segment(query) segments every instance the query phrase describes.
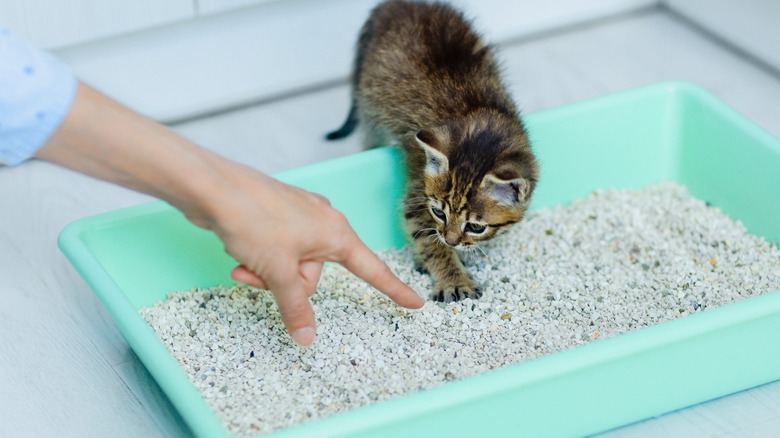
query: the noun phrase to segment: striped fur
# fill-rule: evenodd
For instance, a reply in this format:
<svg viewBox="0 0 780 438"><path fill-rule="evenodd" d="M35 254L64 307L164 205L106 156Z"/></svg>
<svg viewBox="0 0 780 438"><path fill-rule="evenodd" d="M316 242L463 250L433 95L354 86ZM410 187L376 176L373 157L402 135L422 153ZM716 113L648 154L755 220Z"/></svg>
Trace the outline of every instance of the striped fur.
<svg viewBox="0 0 780 438"><path fill-rule="evenodd" d="M361 31L353 74L352 108L344 126L328 135L329 140L345 137L362 121L368 127L367 147L378 146L372 141L389 137L399 142L405 154L408 170L408 179L404 208L404 217L419 268L433 276L435 284L432 299L445 302L481 296L482 291L462 263L459 252L475 251L478 243L492 238L522 220L537 182L539 170L518 112L502 82L492 48L484 43L461 13L442 3L427 3L393 0L376 7Z"/></svg>

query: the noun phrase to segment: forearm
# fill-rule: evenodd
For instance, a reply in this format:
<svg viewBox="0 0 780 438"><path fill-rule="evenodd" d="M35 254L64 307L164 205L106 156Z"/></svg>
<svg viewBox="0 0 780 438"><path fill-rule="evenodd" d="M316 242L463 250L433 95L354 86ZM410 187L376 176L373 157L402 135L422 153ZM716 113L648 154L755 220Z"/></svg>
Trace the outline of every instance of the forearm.
<svg viewBox="0 0 780 438"><path fill-rule="evenodd" d="M71 110L51 139L34 155L38 158L64 166L79 172L160 198L187 212L192 210L206 208L208 197L219 196L215 192L221 189L219 172L224 159L191 143L164 126L133 112L84 84L80 84Z"/></svg>

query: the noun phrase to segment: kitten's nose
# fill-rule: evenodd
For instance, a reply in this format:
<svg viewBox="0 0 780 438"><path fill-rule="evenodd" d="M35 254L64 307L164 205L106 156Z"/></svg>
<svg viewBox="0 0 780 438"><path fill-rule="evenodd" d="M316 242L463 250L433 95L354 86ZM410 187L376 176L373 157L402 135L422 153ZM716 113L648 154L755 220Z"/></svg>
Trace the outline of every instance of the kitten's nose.
<svg viewBox="0 0 780 438"><path fill-rule="evenodd" d="M459 244L459 234L453 231L447 231L445 234L444 239L447 244L451 246L455 246Z"/></svg>

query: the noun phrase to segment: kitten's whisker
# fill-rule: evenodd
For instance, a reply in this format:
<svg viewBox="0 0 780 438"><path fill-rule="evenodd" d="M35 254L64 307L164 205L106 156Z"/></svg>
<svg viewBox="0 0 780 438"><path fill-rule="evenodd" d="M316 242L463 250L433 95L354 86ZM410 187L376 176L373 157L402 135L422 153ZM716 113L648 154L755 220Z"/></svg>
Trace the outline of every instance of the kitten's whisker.
<svg viewBox="0 0 780 438"><path fill-rule="evenodd" d="M478 244L474 244L473 247L476 251L477 250L483 254L488 261L491 261L489 256L488 255Z"/></svg>
<svg viewBox="0 0 780 438"><path fill-rule="evenodd" d="M434 228L423 228L419 230L413 235L413 240L418 238L419 235L424 232L434 232L435 234L436 229ZM426 237L430 237L430 234L429 236Z"/></svg>
<svg viewBox="0 0 780 438"><path fill-rule="evenodd" d="M427 235L427 240L429 240L433 238L437 238L439 237L438 233L434 228L434 230L428 237Z"/></svg>

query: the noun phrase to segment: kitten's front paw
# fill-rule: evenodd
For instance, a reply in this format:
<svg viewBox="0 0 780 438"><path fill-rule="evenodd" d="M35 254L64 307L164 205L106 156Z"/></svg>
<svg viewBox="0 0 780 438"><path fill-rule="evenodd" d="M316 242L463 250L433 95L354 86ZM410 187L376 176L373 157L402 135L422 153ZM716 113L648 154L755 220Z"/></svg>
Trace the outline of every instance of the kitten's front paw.
<svg viewBox="0 0 780 438"><path fill-rule="evenodd" d="M432 301L445 302L450 302L463 300L464 298L479 299L482 295L482 289L472 280L468 278L468 281L458 284L437 284L434 291L431 296Z"/></svg>

